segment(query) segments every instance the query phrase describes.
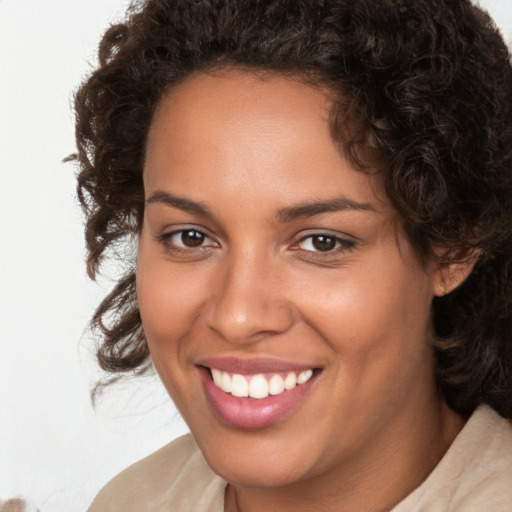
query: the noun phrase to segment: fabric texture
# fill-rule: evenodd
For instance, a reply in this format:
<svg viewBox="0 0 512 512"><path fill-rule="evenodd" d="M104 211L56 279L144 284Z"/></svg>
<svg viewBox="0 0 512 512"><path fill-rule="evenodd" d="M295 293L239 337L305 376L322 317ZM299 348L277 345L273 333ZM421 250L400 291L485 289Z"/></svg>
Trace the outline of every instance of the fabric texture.
<svg viewBox="0 0 512 512"><path fill-rule="evenodd" d="M399 504L393 508L391 512L512 512L512 425L487 406L481 406L475 411L440 462L423 483ZM179 438L123 471L103 488L91 506L88 512L166 512L175 511L198 512L223 512L226 483L210 469L190 434Z"/></svg>

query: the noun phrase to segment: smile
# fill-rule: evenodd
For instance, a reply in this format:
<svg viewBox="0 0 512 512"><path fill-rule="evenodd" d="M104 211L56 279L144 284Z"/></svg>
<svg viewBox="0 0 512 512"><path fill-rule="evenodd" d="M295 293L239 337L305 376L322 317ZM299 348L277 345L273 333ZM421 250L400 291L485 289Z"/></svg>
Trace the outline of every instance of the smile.
<svg viewBox="0 0 512 512"><path fill-rule="evenodd" d="M274 396L292 390L298 385L306 383L313 375L313 368L299 372L289 372L286 374L279 373L248 375L237 374L231 374L216 368L210 368L212 379L216 386L226 393L230 393L233 396L243 398L263 399L268 397L269 395Z"/></svg>
<svg viewBox="0 0 512 512"><path fill-rule="evenodd" d="M283 421L301 407L322 373L322 368L275 359L243 359L227 357L216 357L197 361L196 366L201 379L207 402L213 413L221 422L232 427L247 429L255 429L266 428Z"/></svg>

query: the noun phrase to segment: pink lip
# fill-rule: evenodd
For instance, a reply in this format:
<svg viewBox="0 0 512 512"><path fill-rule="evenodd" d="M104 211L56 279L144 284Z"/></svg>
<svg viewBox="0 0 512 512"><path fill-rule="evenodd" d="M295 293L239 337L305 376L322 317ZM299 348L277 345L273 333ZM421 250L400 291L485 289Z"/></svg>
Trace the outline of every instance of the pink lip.
<svg viewBox="0 0 512 512"><path fill-rule="evenodd" d="M221 421L230 426L246 429L259 429L268 427L282 420L293 412L303 401L316 380L317 374L305 383L298 385L293 389L280 394L262 399L243 398L235 397L223 391L214 384L209 371L204 363L204 366L198 366L199 371L208 402L214 413ZM245 371L241 371L240 365L233 365L225 361L226 364L221 367L216 359L212 366L226 372L239 373L263 373L283 371L279 361L276 369L271 369L265 360L252 361L247 367L246 362L242 365ZM301 367L296 370L287 366L285 371L298 371L311 367Z"/></svg>
<svg viewBox="0 0 512 512"><path fill-rule="evenodd" d="M228 373L248 374L252 375L262 373L295 372L299 372L314 368L310 365L291 362L275 359L266 358L250 359L242 359L234 357L217 357L204 359L197 362L198 365L210 368L215 368Z"/></svg>

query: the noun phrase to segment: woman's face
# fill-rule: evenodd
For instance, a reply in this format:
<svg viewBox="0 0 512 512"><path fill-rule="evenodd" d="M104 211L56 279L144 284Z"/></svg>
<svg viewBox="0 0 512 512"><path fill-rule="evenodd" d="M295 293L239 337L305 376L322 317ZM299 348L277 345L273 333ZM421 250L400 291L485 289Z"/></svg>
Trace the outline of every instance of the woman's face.
<svg viewBox="0 0 512 512"><path fill-rule="evenodd" d="M329 103L322 90L280 77L259 78L250 74L227 72L216 76L196 75L169 92L159 103L149 132L144 173L146 206L138 256L137 293L145 332L156 370L213 469L232 483L256 487L283 486L349 468L354 471L393 453L393 447L417 431L427 409L437 406L430 346L432 339L430 304L440 284L435 266L420 264L406 239L377 178L354 170L333 142L328 125Z"/></svg>

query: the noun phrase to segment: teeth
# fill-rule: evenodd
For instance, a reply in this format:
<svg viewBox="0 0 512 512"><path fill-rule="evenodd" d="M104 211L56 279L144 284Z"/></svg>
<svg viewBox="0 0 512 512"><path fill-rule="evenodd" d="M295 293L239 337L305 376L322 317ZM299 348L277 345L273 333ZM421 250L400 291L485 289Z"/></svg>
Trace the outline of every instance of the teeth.
<svg viewBox="0 0 512 512"><path fill-rule="evenodd" d="M222 373L220 370L213 368L211 368L211 371L214 382L218 387L222 388Z"/></svg>
<svg viewBox="0 0 512 512"><path fill-rule="evenodd" d="M255 375L251 380L249 384L249 396L252 398L259 399L266 398L269 393L269 384L263 375Z"/></svg>
<svg viewBox="0 0 512 512"><path fill-rule="evenodd" d="M231 393L234 397L248 397L256 399L261 399L265 398L269 395L278 395L286 390L290 390L298 385L303 384L309 380L313 374L313 369L303 371L298 374L294 372L289 372L284 379L278 374L274 374L268 381L263 374L254 375L252 378L237 374L230 375L228 372L223 372L215 368L211 368L211 374L215 385L227 393Z"/></svg>
<svg viewBox="0 0 512 512"><path fill-rule="evenodd" d="M294 372L290 372L285 379L284 383L285 387L286 390L290 390L294 388L296 386L297 382L297 376Z"/></svg>
<svg viewBox="0 0 512 512"><path fill-rule="evenodd" d="M283 378L279 375L278 376L277 374L272 376L269 382L269 394L272 395L276 395L281 393L285 390L285 386Z"/></svg>
<svg viewBox="0 0 512 512"><path fill-rule="evenodd" d="M314 372L310 369L300 373L297 378L297 384L302 384L306 382L312 377L313 373Z"/></svg>
<svg viewBox="0 0 512 512"><path fill-rule="evenodd" d="M220 388L227 393L231 393L232 387L232 380L229 374L224 372L222 372L222 376Z"/></svg>
<svg viewBox="0 0 512 512"><path fill-rule="evenodd" d="M249 386L247 380L243 376L238 374L234 374L231 380L231 394L236 397L248 397L249 393Z"/></svg>

